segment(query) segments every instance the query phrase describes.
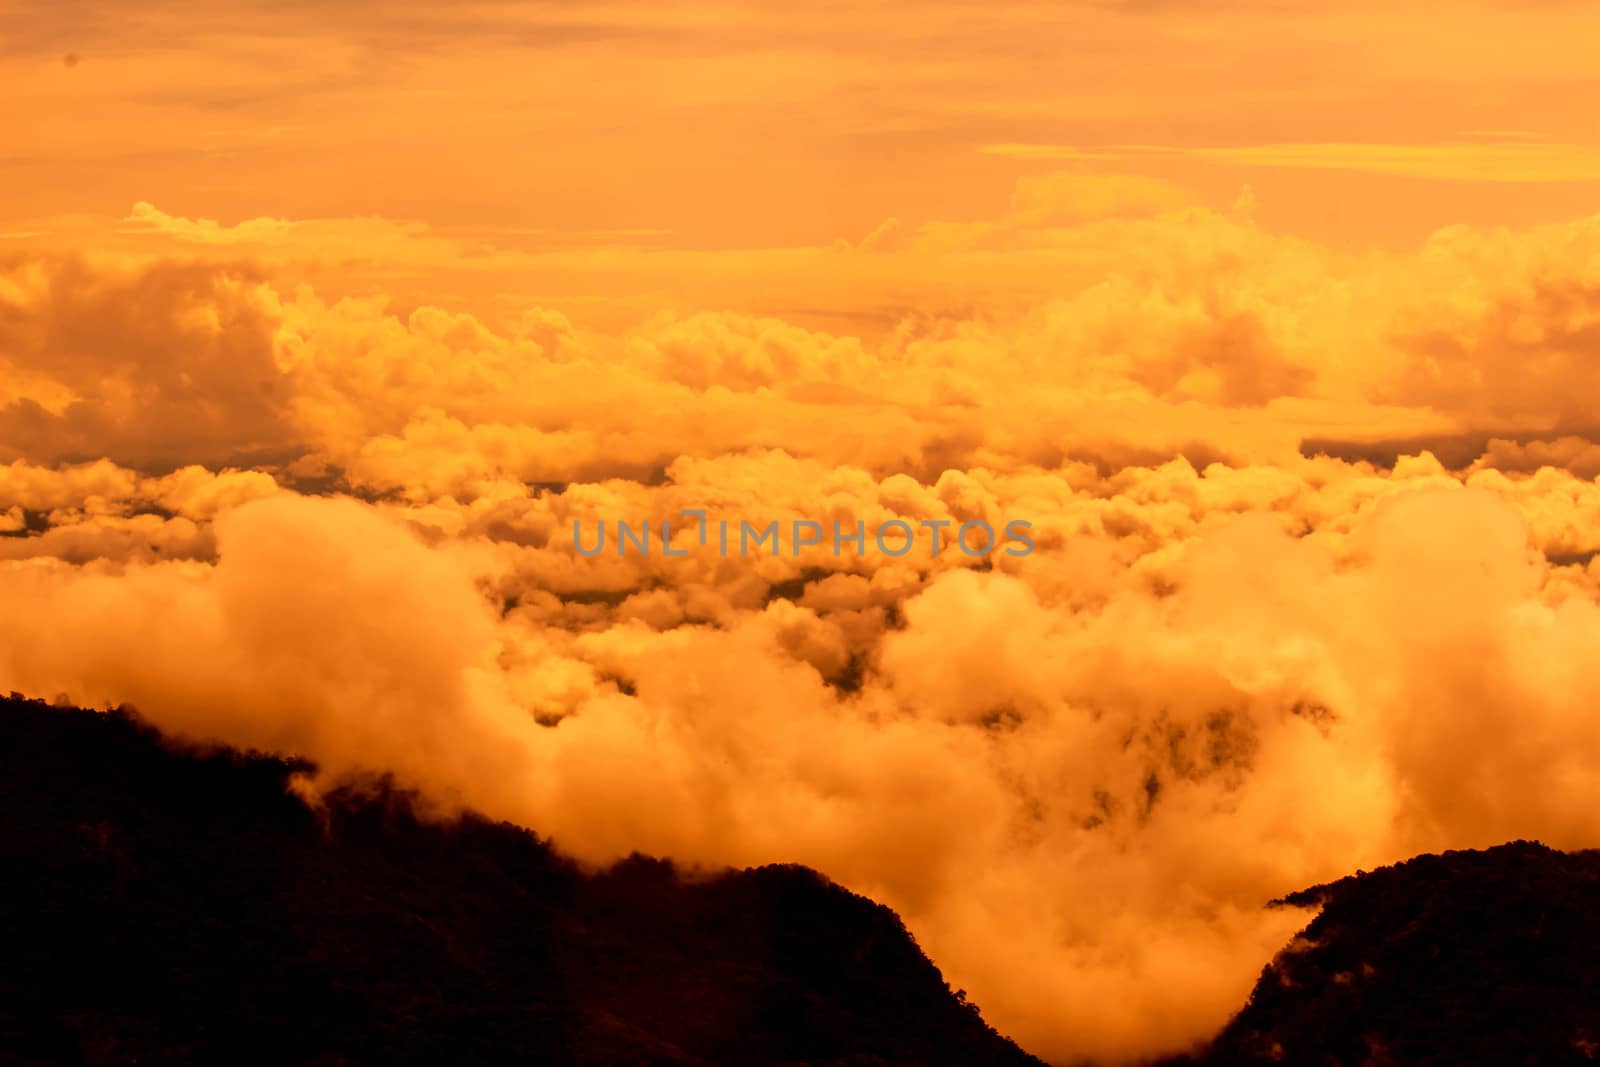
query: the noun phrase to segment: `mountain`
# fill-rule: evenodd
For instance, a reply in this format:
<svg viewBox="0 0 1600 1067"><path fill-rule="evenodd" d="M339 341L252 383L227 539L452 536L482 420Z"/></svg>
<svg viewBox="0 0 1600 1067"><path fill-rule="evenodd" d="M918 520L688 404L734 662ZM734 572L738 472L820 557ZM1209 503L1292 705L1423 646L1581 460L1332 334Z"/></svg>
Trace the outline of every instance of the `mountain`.
<svg viewBox="0 0 1600 1067"><path fill-rule="evenodd" d="M336 792L316 811L289 792L289 777L306 765L274 756L175 746L133 714L56 708L12 697L0 709L0 1064L299 1064L326 1067L374 1064L690 1065L1037 1065L1036 1061L985 1025L974 1007L950 989L893 912L796 866L770 866L690 879L667 862L636 856L603 873L586 873L527 831L471 816L445 821L420 818L410 796L385 784Z"/></svg>
<svg viewBox="0 0 1600 1067"><path fill-rule="evenodd" d="M993 1030L950 988L891 911L794 865L695 875L638 855L602 873L585 872L530 832L470 815L448 820L420 817L413 796L381 782L339 790L311 809L288 786L308 765L289 758L175 744L128 711L93 712L0 698L0 1065L257 1064L345 1067L373 1064L707 1065L853 1067L1039 1064ZM1428 855L1305 890L1274 903L1320 906L1320 915L1267 967L1245 1007L1206 1049L1165 1066L1552 1067L1600 1062L1600 851L1564 852L1518 841L1492 849Z"/></svg>
<svg viewBox="0 0 1600 1067"><path fill-rule="evenodd" d="M1425 856L1292 894L1281 903L1322 906L1321 914L1266 968L1247 1005L1202 1055L1172 1062L1205 1067L1364 1065L1389 1067L1525 1065L1543 1067L1600 1062L1600 851L1559 852L1535 843L1521 841L1481 851L1455 851Z"/></svg>

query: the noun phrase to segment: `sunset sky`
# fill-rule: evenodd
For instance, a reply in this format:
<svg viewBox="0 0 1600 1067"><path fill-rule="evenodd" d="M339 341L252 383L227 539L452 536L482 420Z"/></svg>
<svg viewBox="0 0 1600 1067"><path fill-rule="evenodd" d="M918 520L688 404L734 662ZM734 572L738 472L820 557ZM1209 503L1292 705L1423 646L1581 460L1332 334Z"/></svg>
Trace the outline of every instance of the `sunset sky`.
<svg viewBox="0 0 1600 1067"><path fill-rule="evenodd" d="M1564 0L1440 5L1187 0L1063 3L237 3L182 5L0 0L0 640L0 690L134 706L174 733L309 755L325 783L372 771L534 829L594 864L641 850L703 865L800 862L890 906L991 1023L1042 1057L1116 1064L1183 1049L1217 1030L1305 915L1262 907L1277 895L1420 851L1536 837L1558 847L1600 846L1600 562L1600 7ZM688 507L733 521L1030 520L1038 550L1025 557L797 555L579 556L572 525L673 518Z"/></svg>

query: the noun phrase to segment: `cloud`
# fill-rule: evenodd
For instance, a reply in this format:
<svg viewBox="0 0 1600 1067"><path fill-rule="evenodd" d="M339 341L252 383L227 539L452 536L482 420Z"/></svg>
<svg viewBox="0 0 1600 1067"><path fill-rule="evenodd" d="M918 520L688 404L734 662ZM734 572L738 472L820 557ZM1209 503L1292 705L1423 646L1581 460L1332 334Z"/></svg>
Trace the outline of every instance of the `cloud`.
<svg viewBox="0 0 1600 1067"><path fill-rule="evenodd" d="M244 271L218 270L199 265L157 265L125 273L99 270L78 259L14 263L0 280L0 360L22 376L19 392L0 411L0 457L50 461L114 457L153 468L188 461L222 463L233 457L281 453L295 443L286 416L285 382L273 355L271 313L261 287Z"/></svg>
<svg viewBox="0 0 1600 1067"><path fill-rule="evenodd" d="M901 224L862 244L730 252L639 248L557 256L491 250L496 266L572 267L654 284L645 314L586 316L599 302L424 300L396 265L394 289L299 284L328 240L364 237L426 266L438 254L369 221L238 228L148 214L185 255L27 253L0 271L0 427L0 687L139 705L167 730L311 755L329 779L392 772L447 810L463 803L532 827L592 864L641 848L700 865L803 861L899 910L948 976L999 1026L1055 1059L1121 1063L1183 1048L1217 1028L1301 917L1261 907L1280 893L1417 851L1528 836L1579 846L1600 835L1589 807L1598 742L1581 702L1600 638L1600 498L1584 413L1593 315L1595 220L1513 230L1453 227L1406 251L1356 257L1213 210L1152 179L1071 174L1026 179L989 219ZM727 556L699 541L684 509L705 509L708 522L1031 523L1031 556L813 551ZM573 551L573 528L671 520L677 555ZM797 321L760 305L781 298L851 313L872 330Z"/></svg>
<svg viewBox="0 0 1600 1067"><path fill-rule="evenodd" d="M291 221L264 217L245 221L231 227L225 227L211 219L190 220L167 215L149 203L139 202L134 205L125 221L142 224L154 232L171 236L181 240L205 244L273 243L284 238L297 224Z"/></svg>
<svg viewBox="0 0 1600 1067"><path fill-rule="evenodd" d="M64 472L79 484L185 502L211 493L215 551L188 560L126 555L104 543L117 523L90 519L60 529L99 530L106 567L66 553L0 564L0 673L9 685L91 701L133 700L168 730L309 754L331 775L394 772L445 806L464 803L538 828L574 854L600 863L640 847L702 864L806 861L900 909L939 963L1002 1026L1051 1056L1116 1060L1184 1046L1220 1024L1298 919L1260 906L1286 889L1415 851L1526 836L1577 845L1600 831L1587 803L1599 743L1581 704L1600 629L1592 588L1560 583L1533 545L1512 489L1470 489L1421 459L1390 473L1307 459L1303 470L1151 469L947 477L935 486L834 474L833 490L916 514L1004 510L1026 497L1042 518L1041 555L994 573L878 559L832 571L695 562L594 560L596 574L626 563L619 597L588 609L536 559L578 561L557 543L541 549L487 535L515 512L465 508L447 530L429 511L304 497L186 471L131 490L104 467ZM679 470L681 485L746 487L740 508L823 501L828 491L794 461L772 458L758 479L733 470ZM763 571L802 589L774 600L745 582ZM629 509L655 490L616 483ZM1539 774L1562 785L1530 793L1517 785ZM50 476L13 467L23 486ZM575 489L519 505L549 507Z"/></svg>
<svg viewBox="0 0 1600 1067"><path fill-rule="evenodd" d="M979 151L986 154L1027 161L1095 161L1115 158L1114 154L1102 151L1093 151L1068 145L1036 144L991 144L980 147Z"/></svg>
<svg viewBox="0 0 1600 1067"><path fill-rule="evenodd" d="M1507 133L1485 133L1468 140L1427 143L1287 143L1229 146L1114 145L1087 147L1025 143L984 145L979 152L1022 161L1117 161L1122 165L1145 156L1174 156L1229 166L1349 171L1428 180L1521 183L1600 182L1600 146L1578 143L1547 142Z"/></svg>

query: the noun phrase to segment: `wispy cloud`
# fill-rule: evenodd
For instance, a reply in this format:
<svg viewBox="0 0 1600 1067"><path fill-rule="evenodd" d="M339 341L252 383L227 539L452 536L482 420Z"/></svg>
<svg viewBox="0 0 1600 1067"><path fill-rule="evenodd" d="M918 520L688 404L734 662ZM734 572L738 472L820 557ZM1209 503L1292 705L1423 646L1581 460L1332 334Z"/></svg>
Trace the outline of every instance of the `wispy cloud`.
<svg viewBox="0 0 1600 1067"><path fill-rule="evenodd" d="M1088 150L1069 145L1009 143L986 145L979 149L982 153L1024 160L1102 160L1116 158L1118 152L1102 150Z"/></svg>
<svg viewBox="0 0 1600 1067"><path fill-rule="evenodd" d="M1269 144L1226 147L1184 147L1153 145L1123 145L1091 147L1045 144L997 144L981 146L980 152L1026 161L1114 159L1153 155L1179 156L1225 165L1256 167L1355 171L1405 177L1455 181L1509 182L1563 182L1600 181L1600 145L1533 141L1507 132L1477 131L1469 135L1480 139L1411 144L1343 142Z"/></svg>

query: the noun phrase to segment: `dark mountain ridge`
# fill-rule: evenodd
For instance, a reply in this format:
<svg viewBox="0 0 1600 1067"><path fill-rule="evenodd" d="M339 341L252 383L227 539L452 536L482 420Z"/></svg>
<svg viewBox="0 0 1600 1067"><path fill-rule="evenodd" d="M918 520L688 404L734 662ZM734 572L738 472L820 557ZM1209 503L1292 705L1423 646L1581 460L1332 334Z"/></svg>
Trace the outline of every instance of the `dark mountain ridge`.
<svg viewBox="0 0 1600 1067"><path fill-rule="evenodd" d="M1600 1062L1600 851L1559 852L1535 842L1519 841L1484 850L1426 855L1292 894L1277 903L1321 906L1321 913L1266 968L1246 1005L1203 1054L1172 1062L1200 1067L1238 1067L1255 1064L1427 1067L1553 1067Z"/></svg>
<svg viewBox="0 0 1600 1067"><path fill-rule="evenodd" d="M314 811L288 789L303 761L174 744L129 711L92 712L0 698L0 1064L263 1064L824 1065L843 1067L1039 1064L989 1027L921 952L893 912L794 865L688 876L667 862L636 856L600 874L584 871L527 830L469 815L447 820L419 817L414 797L381 782L334 792ZM1490 849L1425 856L1295 893L1278 903L1320 906L1321 912L1265 970L1247 1004L1208 1047L1167 1067L1509 1065L1547 1067L1600 1062L1600 851L1562 853L1525 840Z"/></svg>
<svg viewBox="0 0 1600 1067"><path fill-rule="evenodd" d="M290 776L307 765L273 756L177 747L129 711L92 712L0 698L0 896L0 1064L590 1064L1037 1065L950 989L893 912L798 866L770 866L687 880L670 863L636 856L601 874L586 873L526 830L468 815L446 821L420 818L410 796L384 784L334 793L316 812L287 790Z"/></svg>

